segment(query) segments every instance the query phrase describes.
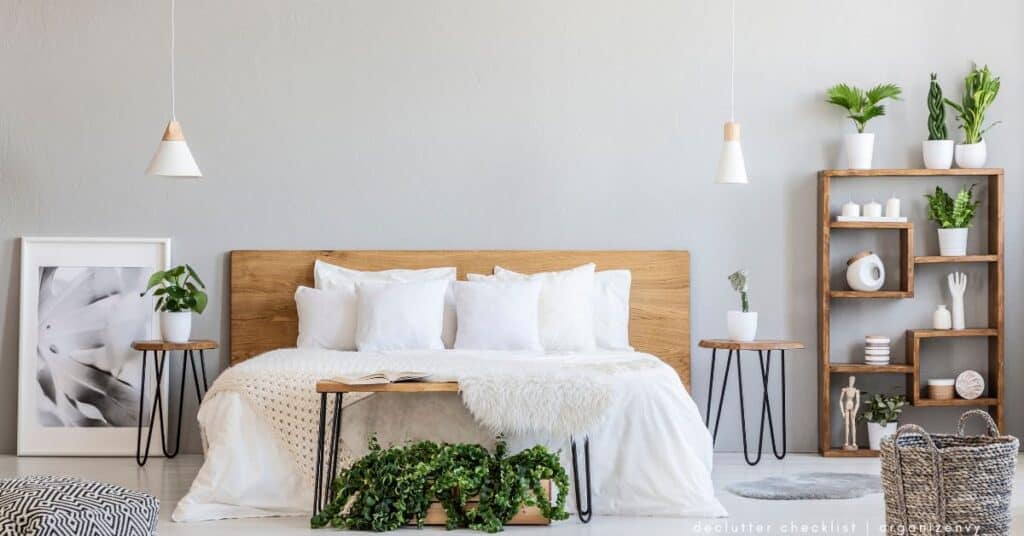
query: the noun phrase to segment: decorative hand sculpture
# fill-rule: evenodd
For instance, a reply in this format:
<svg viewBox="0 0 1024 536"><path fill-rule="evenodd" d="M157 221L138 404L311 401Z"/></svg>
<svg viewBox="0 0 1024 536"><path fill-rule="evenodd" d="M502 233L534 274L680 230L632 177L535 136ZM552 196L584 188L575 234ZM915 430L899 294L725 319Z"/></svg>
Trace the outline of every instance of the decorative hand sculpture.
<svg viewBox="0 0 1024 536"><path fill-rule="evenodd" d="M948 275L948 285L952 298L952 330L965 330L964 302L963 298L967 283L967 277L965 273L955 272Z"/></svg>

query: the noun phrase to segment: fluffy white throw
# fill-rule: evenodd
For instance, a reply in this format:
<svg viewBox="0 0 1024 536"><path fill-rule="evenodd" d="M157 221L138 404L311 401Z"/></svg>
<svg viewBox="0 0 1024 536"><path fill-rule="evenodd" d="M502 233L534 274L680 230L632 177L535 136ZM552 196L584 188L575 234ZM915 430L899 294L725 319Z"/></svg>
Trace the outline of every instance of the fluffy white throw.
<svg viewBox="0 0 1024 536"><path fill-rule="evenodd" d="M661 362L651 355L635 353L624 354L552 355L500 352L438 351L377 353L298 349L286 349L263 354L228 369L217 378L203 402L226 392L234 392L246 399L255 412L271 425L280 441L292 455L296 468L309 479L313 478L320 403L315 387L316 381L344 376L356 376L381 370L426 372L432 381L459 381L463 402L478 422L492 432L512 436L528 433L538 433L553 437L578 435L599 424L614 397L616 373L660 366ZM343 407L353 404L368 395L348 394L343 397ZM344 445L340 462L343 467L352 462Z"/></svg>

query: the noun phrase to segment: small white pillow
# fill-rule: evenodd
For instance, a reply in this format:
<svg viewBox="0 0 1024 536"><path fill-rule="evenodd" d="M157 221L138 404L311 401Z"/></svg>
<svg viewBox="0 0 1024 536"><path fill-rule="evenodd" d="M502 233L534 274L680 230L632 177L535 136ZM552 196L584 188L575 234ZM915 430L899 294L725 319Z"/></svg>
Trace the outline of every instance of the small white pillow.
<svg viewBox="0 0 1024 536"><path fill-rule="evenodd" d="M355 283L362 281L410 282L421 281L444 280L454 282L457 276L455 267L443 267L423 269L396 269L380 271L360 271L316 260L314 268L314 278L316 288L329 290L348 286L354 288ZM446 347L451 348L454 342L457 322L455 308L454 296L450 287L445 296L444 331L442 336Z"/></svg>
<svg viewBox="0 0 1024 536"><path fill-rule="evenodd" d="M595 264L589 263L579 267L563 271L538 273L530 275L521 274L496 266L494 277L500 281L539 281L541 285L539 304L539 328L541 343L546 351L586 351L595 349L594 324L592 300Z"/></svg>
<svg viewBox="0 0 1024 536"><path fill-rule="evenodd" d="M356 282L358 307L355 343L359 351L417 350L439 350L445 348L442 338L445 300L445 295L451 285L445 280L403 283L391 283L379 281Z"/></svg>
<svg viewBox="0 0 1024 536"><path fill-rule="evenodd" d="M295 298L298 316L298 331L297 348L317 348L348 351L355 350L356 312L357 299L354 286L328 291L301 286L296 289Z"/></svg>
<svg viewBox="0 0 1024 536"><path fill-rule="evenodd" d="M631 270L620 269L595 272L592 299L594 310L594 332L596 345L601 348L615 350L632 350L629 341Z"/></svg>
<svg viewBox="0 0 1024 536"><path fill-rule="evenodd" d="M455 295L459 325L454 348L470 350L524 350L541 351L538 323L539 298L542 284L538 281L488 281L466 282L455 282Z"/></svg>

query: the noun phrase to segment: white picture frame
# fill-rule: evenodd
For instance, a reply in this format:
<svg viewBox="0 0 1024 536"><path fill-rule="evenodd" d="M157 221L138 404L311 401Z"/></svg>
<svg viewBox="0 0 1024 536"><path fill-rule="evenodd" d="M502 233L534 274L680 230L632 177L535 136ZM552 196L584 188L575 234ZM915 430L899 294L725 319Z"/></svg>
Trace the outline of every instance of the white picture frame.
<svg viewBox="0 0 1024 536"><path fill-rule="evenodd" d="M159 339L159 321L151 297L138 296L140 277L142 289L153 271L169 269L171 260L170 238L22 237L21 244L18 423L18 456L135 456L139 419L143 419L142 433L143 445L149 434L148 416L156 390L153 358L142 362L142 353L130 349L131 339ZM161 456L162 450L159 435L150 443L150 455ZM138 393L142 365L147 368L145 392ZM160 418L165 421L169 401L164 396ZM166 394L168 376L166 372L159 388ZM140 415L138 402L126 403L133 396L144 405Z"/></svg>

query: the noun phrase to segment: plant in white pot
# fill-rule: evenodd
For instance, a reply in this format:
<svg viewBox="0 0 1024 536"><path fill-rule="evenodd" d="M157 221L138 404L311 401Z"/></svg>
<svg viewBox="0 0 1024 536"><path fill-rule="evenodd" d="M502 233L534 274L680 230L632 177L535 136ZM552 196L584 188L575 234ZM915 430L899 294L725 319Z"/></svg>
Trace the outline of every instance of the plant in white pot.
<svg viewBox="0 0 1024 536"><path fill-rule="evenodd" d="M981 202L973 200L973 191L975 184L969 187L963 188L959 191L954 199L940 187L936 187L934 194L925 194L928 201L927 218L938 225L938 233L940 256L966 256L966 246L968 235L968 230Z"/></svg>
<svg viewBox="0 0 1024 536"><path fill-rule="evenodd" d="M880 444L883 437L896 433L898 425L898 420L906 404L906 397L902 395L891 395L879 394L869 395L865 394L864 411L860 414L860 419L867 422L870 450L880 450Z"/></svg>
<svg viewBox="0 0 1024 536"><path fill-rule="evenodd" d="M848 118L852 120L857 130L856 134L846 134L843 139L844 149L846 153L849 169L870 169L872 163L874 134L864 132L867 122L873 118L885 115L885 106L879 103L886 99L898 100L902 90L894 84L880 84L867 91L846 84L840 83L827 90L827 102L844 108L848 113Z"/></svg>
<svg viewBox="0 0 1024 536"><path fill-rule="evenodd" d="M158 298L155 305L155 310L161 313L160 319L161 333L164 341L176 343L188 343L191 332L191 316L193 311L200 314L205 310L208 300L204 284L193 268L187 264L164 271L158 271L151 275L144 295L155 288L152 295Z"/></svg>
<svg viewBox="0 0 1024 536"><path fill-rule="evenodd" d="M955 147L955 161L960 168L983 168L987 160L987 150L983 136L987 130L1000 122L995 122L984 127L985 114L994 101L1000 89L1000 79L992 74L987 65L980 70L975 66L965 79L964 93L960 103L948 99L944 101L957 112L957 119L964 134L963 142Z"/></svg>
<svg viewBox="0 0 1024 536"><path fill-rule="evenodd" d="M732 310L727 312L727 331L730 340L746 342L753 341L756 335L758 317L756 312L749 312L748 289L748 270L739 270L728 276L733 289L741 294L741 311Z"/></svg>
<svg viewBox="0 0 1024 536"><path fill-rule="evenodd" d="M954 155L954 141L948 138L945 117L945 103L941 88L938 82L936 73L931 73L930 87L927 99L927 105L929 114L927 123L929 134L928 140L922 142L923 161L926 168L931 169L948 169L952 167Z"/></svg>

